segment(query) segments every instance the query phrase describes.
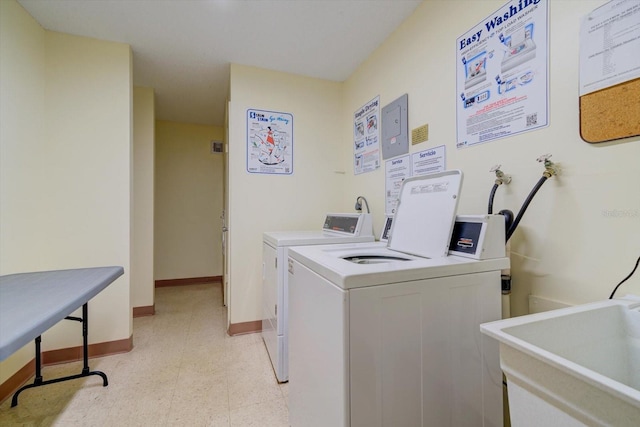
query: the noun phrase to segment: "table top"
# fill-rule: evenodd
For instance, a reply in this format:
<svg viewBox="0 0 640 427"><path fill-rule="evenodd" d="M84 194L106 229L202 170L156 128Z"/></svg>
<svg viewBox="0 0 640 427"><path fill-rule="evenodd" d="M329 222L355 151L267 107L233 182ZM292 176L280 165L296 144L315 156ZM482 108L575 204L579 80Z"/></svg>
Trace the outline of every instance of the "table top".
<svg viewBox="0 0 640 427"><path fill-rule="evenodd" d="M23 273L0 276L0 361L4 360L90 300L124 273L123 267L119 266L101 267L38 272Z"/></svg>

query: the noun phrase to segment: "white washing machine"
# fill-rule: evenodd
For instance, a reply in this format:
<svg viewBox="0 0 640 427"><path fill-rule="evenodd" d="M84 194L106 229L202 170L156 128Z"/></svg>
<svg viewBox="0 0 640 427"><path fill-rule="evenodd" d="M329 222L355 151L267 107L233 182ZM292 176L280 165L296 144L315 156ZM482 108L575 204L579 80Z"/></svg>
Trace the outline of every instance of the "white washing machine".
<svg viewBox="0 0 640 427"><path fill-rule="evenodd" d="M321 231L294 231L264 232L263 237L263 307L262 336L269 354L278 383L288 381L288 278L285 268L288 256L288 248L292 246L352 243L363 242L374 242L371 214L355 213L342 213L340 214L327 214Z"/></svg>
<svg viewBox="0 0 640 427"><path fill-rule="evenodd" d="M479 324L501 318L501 269L509 267L509 259L504 257L504 217L496 215L455 218L462 177L460 170L404 180L388 244L358 244L297 247L289 250L289 340L290 361L289 411L291 427L450 426L502 426L502 383L497 342L481 335Z"/></svg>

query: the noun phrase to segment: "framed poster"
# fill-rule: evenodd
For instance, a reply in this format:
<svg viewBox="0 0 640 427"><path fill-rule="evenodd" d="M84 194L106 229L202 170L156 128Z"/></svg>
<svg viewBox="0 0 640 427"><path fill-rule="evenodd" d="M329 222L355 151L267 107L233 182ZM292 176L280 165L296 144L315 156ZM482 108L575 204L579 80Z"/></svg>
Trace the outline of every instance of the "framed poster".
<svg viewBox="0 0 640 427"><path fill-rule="evenodd" d="M254 109L247 109L247 146L246 157L247 172L259 174L272 174L289 175L293 174L293 114L287 113Z"/></svg>

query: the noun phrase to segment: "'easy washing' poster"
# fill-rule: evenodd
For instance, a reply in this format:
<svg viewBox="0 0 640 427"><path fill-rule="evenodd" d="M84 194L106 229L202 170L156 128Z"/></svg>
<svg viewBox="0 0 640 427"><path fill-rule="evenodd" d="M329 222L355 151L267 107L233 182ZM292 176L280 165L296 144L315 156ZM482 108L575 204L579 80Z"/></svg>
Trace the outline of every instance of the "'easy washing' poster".
<svg viewBox="0 0 640 427"><path fill-rule="evenodd" d="M548 0L512 0L456 40L457 64L456 70L457 104L457 149L548 126Z"/></svg>

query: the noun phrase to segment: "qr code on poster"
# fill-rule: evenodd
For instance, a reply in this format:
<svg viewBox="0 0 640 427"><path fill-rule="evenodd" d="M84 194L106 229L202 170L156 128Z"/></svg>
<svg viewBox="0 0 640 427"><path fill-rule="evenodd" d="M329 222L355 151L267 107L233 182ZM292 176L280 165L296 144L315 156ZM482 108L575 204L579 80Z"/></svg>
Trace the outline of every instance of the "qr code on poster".
<svg viewBox="0 0 640 427"><path fill-rule="evenodd" d="M534 114L527 115L526 120L526 125L527 127L536 125L537 123L537 113L532 113Z"/></svg>

